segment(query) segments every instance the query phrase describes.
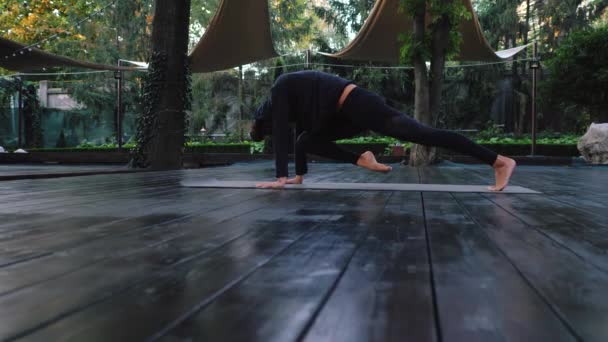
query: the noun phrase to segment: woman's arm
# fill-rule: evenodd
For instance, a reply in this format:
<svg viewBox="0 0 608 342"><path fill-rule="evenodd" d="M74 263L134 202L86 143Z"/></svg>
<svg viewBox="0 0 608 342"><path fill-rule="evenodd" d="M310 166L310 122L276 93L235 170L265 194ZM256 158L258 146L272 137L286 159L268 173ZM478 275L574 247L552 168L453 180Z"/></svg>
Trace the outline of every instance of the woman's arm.
<svg viewBox="0 0 608 342"><path fill-rule="evenodd" d="M288 177L288 155L289 135L291 131L288 124L289 110L289 105L287 87L285 82L278 81L273 87L271 96L272 110L272 120L273 124L272 131L272 141L274 148L275 158L276 178Z"/></svg>
<svg viewBox="0 0 608 342"><path fill-rule="evenodd" d="M277 180L273 182L263 182L256 184L256 187L263 188L282 188L287 183L288 169L288 154L289 134L290 130L288 125L289 109L287 86L285 81L286 77L280 77L272 88L271 92L272 114L272 141L274 149L276 174Z"/></svg>

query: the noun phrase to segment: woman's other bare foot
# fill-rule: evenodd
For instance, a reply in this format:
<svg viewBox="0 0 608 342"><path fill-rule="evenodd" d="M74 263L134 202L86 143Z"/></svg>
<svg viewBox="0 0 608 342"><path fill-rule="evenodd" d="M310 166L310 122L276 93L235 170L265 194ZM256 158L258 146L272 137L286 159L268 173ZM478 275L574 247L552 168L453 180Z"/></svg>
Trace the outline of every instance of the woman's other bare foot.
<svg viewBox="0 0 608 342"><path fill-rule="evenodd" d="M384 164L378 163L374 155L371 151L367 151L361 154L357 162L357 165L372 171L384 172L388 172L392 170L392 167Z"/></svg>
<svg viewBox="0 0 608 342"><path fill-rule="evenodd" d="M502 191L508 184L510 178L516 166L516 162L512 159L501 155L499 155L493 166L495 173L496 182L495 186L488 187L489 190L494 191Z"/></svg>

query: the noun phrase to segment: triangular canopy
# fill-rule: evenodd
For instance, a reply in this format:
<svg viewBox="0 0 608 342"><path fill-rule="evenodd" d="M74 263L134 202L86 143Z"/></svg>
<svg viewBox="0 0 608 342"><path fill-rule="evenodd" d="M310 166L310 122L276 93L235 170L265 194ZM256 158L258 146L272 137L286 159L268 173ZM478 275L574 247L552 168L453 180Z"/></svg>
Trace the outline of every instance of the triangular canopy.
<svg viewBox="0 0 608 342"><path fill-rule="evenodd" d="M192 71L201 73L222 70L257 61L278 56L274 48L271 36L268 4L268 0L248 0L244 1L230 0L222 0L216 13L203 36L190 55Z"/></svg>
<svg viewBox="0 0 608 342"><path fill-rule="evenodd" d="M402 44L398 39L399 35L405 33L411 33L413 29L412 14L399 12L399 0L377 0L375 5L361 30L351 43L338 53L326 55L344 59L372 61L384 62L394 64L399 64L400 48ZM470 0L461 0L472 17L460 25L460 32L462 36L462 42L459 55L454 58L460 61L499 61L513 56L525 48L525 46L496 52L492 49L484 36ZM427 25L429 21L427 17Z"/></svg>
<svg viewBox="0 0 608 342"><path fill-rule="evenodd" d="M11 40L0 37L0 67L14 71L24 72L56 67L78 67L99 70L133 70L138 69L131 67L121 67L85 62L46 52L36 48L29 48L25 45Z"/></svg>

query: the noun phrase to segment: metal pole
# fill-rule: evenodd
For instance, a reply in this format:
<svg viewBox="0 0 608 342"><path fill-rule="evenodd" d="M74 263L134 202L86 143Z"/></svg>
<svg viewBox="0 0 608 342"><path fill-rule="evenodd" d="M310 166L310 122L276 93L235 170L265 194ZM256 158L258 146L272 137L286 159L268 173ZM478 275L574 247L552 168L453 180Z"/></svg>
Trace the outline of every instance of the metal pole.
<svg viewBox="0 0 608 342"><path fill-rule="evenodd" d="M118 71L115 73L115 77L117 80L117 93L116 116L116 129L118 149L122 149L122 83L124 75L122 71ZM118 64L119 68L121 63L119 59Z"/></svg>
<svg viewBox="0 0 608 342"><path fill-rule="evenodd" d="M531 155L534 156L536 151L536 132L537 128L536 109L537 75L537 70L539 66L538 62L537 49L537 42L534 42L533 49L533 60L534 66L532 70L532 95L531 120L532 118L531 125L531 132L532 138L531 151Z"/></svg>
<svg viewBox="0 0 608 342"><path fill-rule="evenodd" d="M311 51L312 50L308 49L306 51L306 69L309 69L310 68L311 58Z"/></svg>
<svg viewBox="0 0 608 342"><path fill-rule="evenodd" d="M23 84L21 79L18 79L18 147L20 148L22 147L22 143L23 117L23 100L22 98Z"/></svg>
<svg viewBox="0 0 608 342"><path fill-rule="evenodd" d="M238 73L239 79L238 86L239 108L239 116L238 123L239 137L240 141L244 141L243 122L243 114L244 110L243 105L244 101L243 76L243 68L241 64L238 69Z"/></svg>

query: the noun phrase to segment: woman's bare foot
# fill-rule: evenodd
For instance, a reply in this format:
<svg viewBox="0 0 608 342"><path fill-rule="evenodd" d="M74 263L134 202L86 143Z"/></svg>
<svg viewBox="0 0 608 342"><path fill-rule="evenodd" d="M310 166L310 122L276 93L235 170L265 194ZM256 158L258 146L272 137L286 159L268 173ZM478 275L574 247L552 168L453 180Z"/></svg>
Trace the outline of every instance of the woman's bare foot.
<svg viewBox="0 0 608 342"><path fill-rule="evenodd" d="M372 171L384 172L388 172L392 170L392 167L384 164L378 163L374 155L371 151L367 151L361 154L357 162L357 165Z"/></svg>
<svg viewBox="0 0 608 342"><path fill-rule="evenodd" d="M489 190L494 191L502 191L506 187L513 172L516 166L516 162L512 159L501 155L499 155L493 166L495 170L495 174L496 182L495 186L488 187Z"/></svg>
<svg viewBox="0 0 608 342"><path fill-rule="evenodd" d="M302 184L303 182L303 175L297 175L293 178L289 179L287 179L286 184Z"/></svg>

